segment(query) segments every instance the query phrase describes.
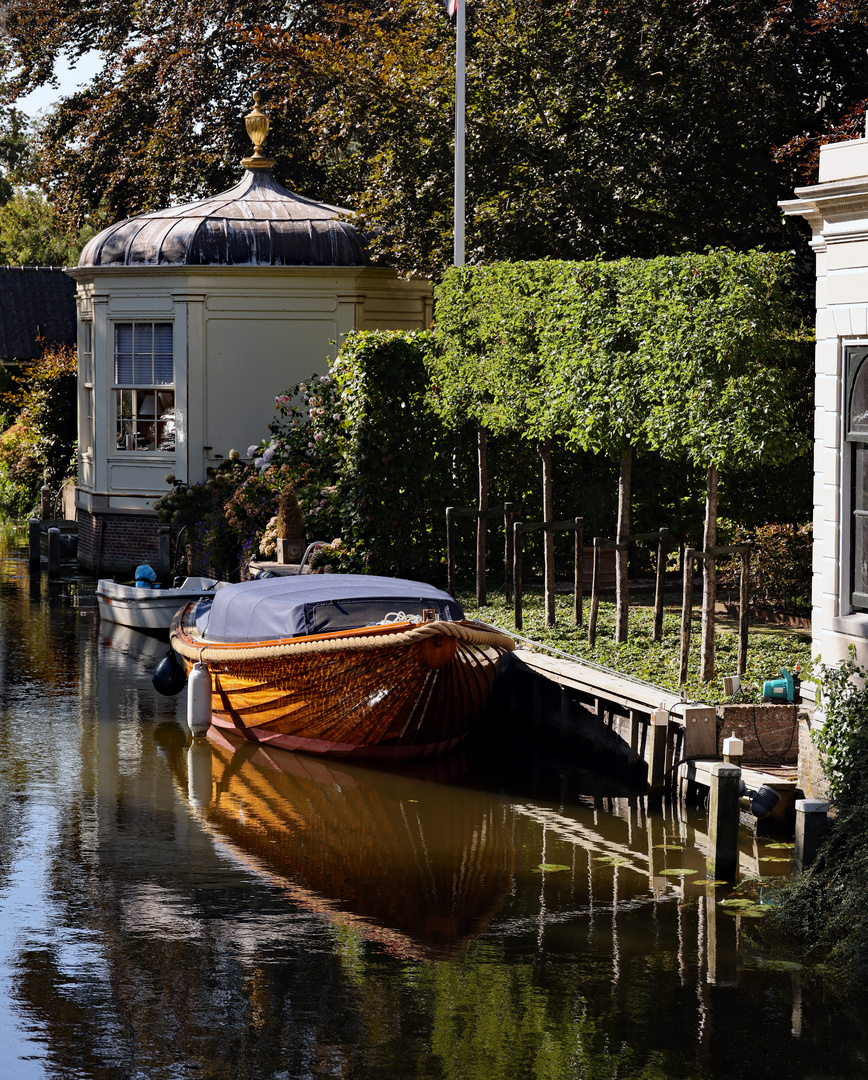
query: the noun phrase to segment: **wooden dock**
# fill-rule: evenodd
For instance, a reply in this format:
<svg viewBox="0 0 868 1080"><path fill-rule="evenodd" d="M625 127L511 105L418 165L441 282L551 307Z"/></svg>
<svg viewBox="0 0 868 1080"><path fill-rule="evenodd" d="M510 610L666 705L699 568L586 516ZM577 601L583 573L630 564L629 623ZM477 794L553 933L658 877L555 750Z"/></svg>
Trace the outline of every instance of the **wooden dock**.
<svg viewBox="0 0 868 1080"><path fill-rule="evenodd" d="M567 740L581 742L599 764L628 772L638 778L646 778L651 790L662 790L674 781L673 773L681 756L713 756L717 749L716 713L712 707L687 703L678 695L637 679L632 679L580 661L519 649L507 659L505 677L509 690L499 696L498 710Z"/></svg>

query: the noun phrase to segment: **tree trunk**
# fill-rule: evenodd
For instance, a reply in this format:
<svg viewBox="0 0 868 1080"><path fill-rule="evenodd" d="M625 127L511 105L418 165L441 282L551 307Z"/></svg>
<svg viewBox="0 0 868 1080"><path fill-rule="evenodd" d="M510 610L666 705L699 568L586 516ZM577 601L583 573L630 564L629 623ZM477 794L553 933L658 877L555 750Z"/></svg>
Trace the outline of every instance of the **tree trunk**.
<svg viewBox="0 0 868 1080"><path fill-rule="evenodd" d="M616 642L626 642L628 637L628 620L629 616L628 597L628 549L625 539L630 535L631 521L631 476L633 447L628 443L620 462L618 515L616 540L619 545L624 544L623 550L620 546L616 549Z"/></svg>
<svg viewBox="0 0 868 1080"><path fill-rule="evenodd" d="M701 679L705 682L712 680L714 672L714 621L716 601L716 560L706 557L703 561L703 597L701 631ZM707 550L716 546L716 536L718 509L718 471L716 465L710 464L707 471L707 483L705 521L703 540L703 549Z"/></svg>
<svg viewBox="0 0 868 1080"><path fill-rule="evenodd" d="M546 627L556 626L555 603L554 540L554 534L549 530L543 530L544 544L545 622ZM551 440L547 438L536 445L542 464L543 496L543 520L549 522L553 521L552 471L551 464Z"/></svg>
<svg viewBox="0 0 868 1080"><path fill-rule="evenodd" d="M477 521L476 556L476 592L477 606L483 606L487 603L486 573L487 520L480 517ZM486 430L481 423L477 422L478 491L478 511L488 511L488 482Z"/></svg>

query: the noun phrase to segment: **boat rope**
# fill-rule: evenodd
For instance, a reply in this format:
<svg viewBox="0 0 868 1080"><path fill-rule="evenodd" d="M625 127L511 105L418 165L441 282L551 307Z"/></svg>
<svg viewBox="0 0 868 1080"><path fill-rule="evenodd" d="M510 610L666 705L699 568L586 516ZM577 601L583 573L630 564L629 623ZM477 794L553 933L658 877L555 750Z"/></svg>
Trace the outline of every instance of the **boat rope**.
<svg viewBox="0 0 868 1080"><path fill-rule="evenodd" d="M209 645L200 639L182 638L180 631L173 631L171 638L172 646L181 656L195 660L221 661L252 660L289 656L309 655L347 650L376 650L417 643L436 636L452 637L464 642L484 647L493 647L509 653L516 647L512 637L497 630L471 623L436 621L423 624L398 633L327 638L320 640L301 640L277 642L269 644L253 643L243 646L221 645Z"/></svg>

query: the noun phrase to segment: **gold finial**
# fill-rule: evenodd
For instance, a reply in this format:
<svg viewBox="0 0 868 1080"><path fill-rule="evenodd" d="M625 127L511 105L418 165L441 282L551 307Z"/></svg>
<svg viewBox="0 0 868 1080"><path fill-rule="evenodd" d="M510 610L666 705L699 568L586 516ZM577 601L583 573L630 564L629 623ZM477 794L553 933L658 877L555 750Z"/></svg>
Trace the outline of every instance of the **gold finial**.
<svg viewBox="0 0 868 1080"><path fill-rule="evenodd" d="M254 94L254 108L245 118L246 131L254 145L254 152L252 157L243 158L241 164L245 169L264 168L271 168L276 164L275 160L267 158L261 153L263 143L269 130L269 119L259 108L260 94L257 90Z"/></svg>

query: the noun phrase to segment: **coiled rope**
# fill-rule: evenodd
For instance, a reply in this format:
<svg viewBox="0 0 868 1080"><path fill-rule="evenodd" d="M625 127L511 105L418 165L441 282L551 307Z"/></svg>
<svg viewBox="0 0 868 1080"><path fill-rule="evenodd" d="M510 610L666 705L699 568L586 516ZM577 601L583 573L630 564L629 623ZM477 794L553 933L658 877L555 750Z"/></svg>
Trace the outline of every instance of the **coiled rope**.
<svg viewBox="0 0 868 1080"><path fill-rule="evenodd" d="M194 661L208 661L251 660L334 652L348 649L370 651L416 643L435 636L453 637L465 642L483 647L495 647L507 652L514 651L515 643L512 638L493 629L483 628L478 624L441 621L435 621L416 626L398 633L330 638L314 641L292 641L263 645L255 644L244 647L210 646L199 639L182 640L179 630L171 634L172 647L181 656Z"/></svg>

